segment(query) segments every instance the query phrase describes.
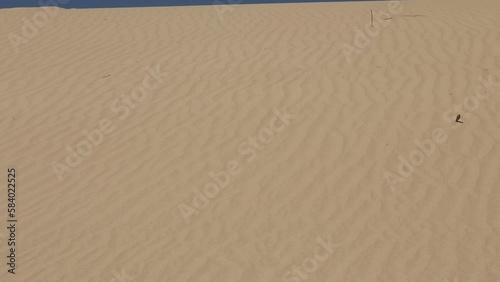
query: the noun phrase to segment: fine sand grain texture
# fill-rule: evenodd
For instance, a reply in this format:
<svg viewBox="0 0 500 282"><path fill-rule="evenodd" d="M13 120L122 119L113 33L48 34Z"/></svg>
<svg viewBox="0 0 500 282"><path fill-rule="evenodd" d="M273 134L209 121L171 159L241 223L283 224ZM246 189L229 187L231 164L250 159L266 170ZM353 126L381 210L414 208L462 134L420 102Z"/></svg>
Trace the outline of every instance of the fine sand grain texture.
<svg viewBox="0 0 500 282"><path fill-rule="evenodd" d="M0 9L0 189L0 281L54 282L92 281L269 282L273 281L368 282L500 282L500 82L500 69L500 2L496 0L416 0L401 2L399 13L388 13L365 39L357 33L371 25L370 11L388 10L388 2L239 5L222 7L206 6L119 9L51 10L45 26L28 31L16 54L9 41L42 9ZM16 167L16 275L8 274L7 171L11 167ZM462 124L454 122L456 114L461 114ZM44 24L38 13L37 24Z"/></svg>

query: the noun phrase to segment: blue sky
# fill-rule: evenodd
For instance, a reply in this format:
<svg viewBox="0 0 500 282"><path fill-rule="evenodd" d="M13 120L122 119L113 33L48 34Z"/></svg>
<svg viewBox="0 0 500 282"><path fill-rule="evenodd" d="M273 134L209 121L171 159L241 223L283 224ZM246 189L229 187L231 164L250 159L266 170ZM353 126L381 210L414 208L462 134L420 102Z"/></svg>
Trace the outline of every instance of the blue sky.
<svg viewBox="0 0 500 282"><path fill-rule="evenodd" d="M211 5L216 0L40 0L44 3L52 1L54 3L58 3L60 7L67 8L96 8L119 7L136 7L167 6L199 5ZM263 3L280 3L303 2L327 2L350 1L363 1L361 0L217 0L223 3L241 1L242 4ZM0 0L0 8L25 7L40 7L39 0Z"/></svg>

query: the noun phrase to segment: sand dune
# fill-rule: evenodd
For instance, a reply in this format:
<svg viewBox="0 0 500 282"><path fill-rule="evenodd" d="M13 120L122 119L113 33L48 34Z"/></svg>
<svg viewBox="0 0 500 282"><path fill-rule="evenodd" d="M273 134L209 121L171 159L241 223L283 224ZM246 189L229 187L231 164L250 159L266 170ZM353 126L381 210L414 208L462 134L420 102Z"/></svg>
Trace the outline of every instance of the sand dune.
<svg viewBox="0 0 500 282"><path fill-rule="evenodd" d="M320 281L385 282L416 281L500 282L500 130L500 84L488 80L500 82L500 3L494 0L413 0L398 5L382 2L287 4L80 10L5 9L0 11L0 59L1 130L0 155L2 174L0 252L2 258L0 281ZM17 170L16 275L8 273L6 177L10 166ZM375 28L371 28L370 10L376 11ZM464 124L449 121L460 113ZM28 20L38 31L25 28Z"/></svg>

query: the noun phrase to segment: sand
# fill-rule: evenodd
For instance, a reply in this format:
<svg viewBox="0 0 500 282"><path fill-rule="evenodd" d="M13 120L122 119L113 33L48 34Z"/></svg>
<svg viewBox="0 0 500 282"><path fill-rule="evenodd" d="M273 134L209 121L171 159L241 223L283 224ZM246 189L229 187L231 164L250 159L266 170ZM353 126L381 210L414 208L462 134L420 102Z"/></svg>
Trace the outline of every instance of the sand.
<svg viewBox="0 0 500 282"><path fill-rule="evenodd" d="M0 9L1 58L0 221L0 281L245 281L455 282L500 281L500 130L500 62L500 2L493 0L413 0L389 7L387 2L285 4L80 10ZM16 168L16 275L8 273L7 168ZM370 9L377 15L369 36L355 28L371 27ZM453 121L460 113L462 124Z"/></svg>

